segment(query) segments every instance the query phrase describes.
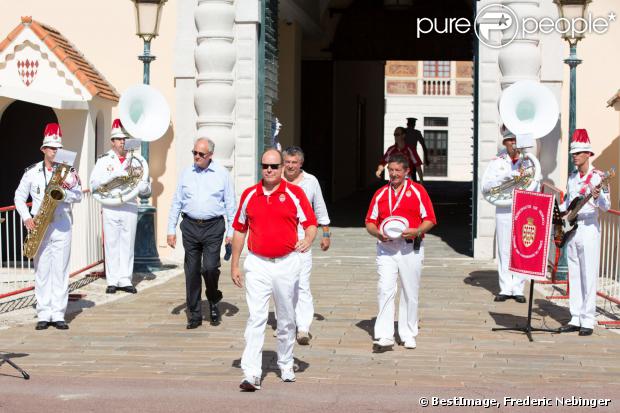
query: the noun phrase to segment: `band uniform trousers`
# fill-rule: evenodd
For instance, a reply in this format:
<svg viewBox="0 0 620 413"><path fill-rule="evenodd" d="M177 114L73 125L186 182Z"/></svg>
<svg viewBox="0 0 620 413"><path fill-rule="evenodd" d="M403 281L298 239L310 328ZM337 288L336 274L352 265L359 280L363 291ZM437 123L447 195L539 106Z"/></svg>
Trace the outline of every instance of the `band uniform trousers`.
<svg viewBox="0 0 620 413"><path fill-rule="evenodd" d="M263 258L249 253L244 262L246 297L249 312L249 316L244 336L246 344L241 361L241 366L246 377L261 377L262 371L262 351L266 324L268 319L269 301L272 294L274 299L277 316L277 349L278 365L281 370L293 369L293 351L295 340L295 308L299 285L299 276L301 267L300 254L295 251L285 257L273 259Z"/></svg>
<svg viewBox="0 0 620 413"><path fill-rule="evenodd" d="M132 285L132 281L134 262L134 251L136 230L138 213L138 206L134 203L127 203L122 205L110 207L106 206L102 207L105 253L106 276L107 286L126 287Z"/></svg>
<svg viewBox="0 0 620 413"><path fill-rule="evenodd" d="M184 266L186 285L186 297L188 320L202 320L201 295L202 284L201 277L204 276L205 286L205 294L210 303L215 304L221 300L222 294L218 289L221 248L225 230L225 222L223 216L203 221L197 221L185 216L180 225L183 244L185 251Z"/></svg>
<svg viewBox="0 0 620 413"><path fill-rule="evenodd" d="M401 340L406 341L416 337L418 333L418 297L422 266L424 257L424 241L418 251L414 251L412 243L408 243L403 239L377 243L377 263L379 279L378 284L378 302L379 310L375 324L374 335L377 340L383 338L394 339L394 325L395 299L397 287L397 280L400 274L401 288L398 321L398 332Z"/></svg>
<svg viewBox="0 0 620 413"><path fill-rule="evenodd" d="M514 275L509 271L509 266L511 247L511 239L512 217L511 208L496 207L496 229L499 284L500 290L499 294L510 296L523 295L525 283L525 278Z"/></svg>
<svg viewBox="0 0 620 413"><path fill-rule="evenodd" d="M297 305L295 309L297 330L300 331L309 332L314 315L313 299L310 288L310 279L312 268L312 251L308 250L307 252L299 254L301 267L300 273Z"/></svg>
<svg viewBox="0 0 620 413"><path fill-rule="evenodd" d="M62 221L58 223L52 221L43 239L39 250L34 259L35 277L35 295L37 302L36 308L38 321L64 321L65 312L67 307L69 291L69 264L71 249L71 223Z"/></svg>
<svg viewBox="0 0 620 413"><path fill-rule="evenodd" d="M600 229L597 217L594 215L590 218L577 220L578 227L567 243L567 260L570 288L569 302L571 317L569 324L586 328L594 328L596 316L596 308L597 286L599 269Z"/></svg>

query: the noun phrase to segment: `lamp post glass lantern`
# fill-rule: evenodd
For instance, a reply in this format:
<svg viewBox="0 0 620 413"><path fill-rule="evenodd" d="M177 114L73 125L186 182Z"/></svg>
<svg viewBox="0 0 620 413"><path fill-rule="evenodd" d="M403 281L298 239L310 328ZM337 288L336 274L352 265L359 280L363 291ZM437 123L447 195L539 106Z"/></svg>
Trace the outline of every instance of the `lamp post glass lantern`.
<svg viewBox="0 0 620 413"><path fill-rule="evenodd" d="M156 247L154 224L156 211L155 207L149 205L149 195L141 196L138 211L138 219L134 252L134 272L147 272L154 268L162 267ZM144 42L144 53L137 58L143 62L143 84L150 84L150 63L157 58L150 53L151 40L158 36L162 10L164 3L168 0L131 0L135 7L136 33ZM149 142L141 142L141 153L145 160L149 162Z"/></svg>
<svg viewBox="0 0 620 413"><path fill-rule="evenodd" d="M581 64L582 60L577 57L577 43L585 37L585 32L584 28L587 9L592 0L552 0L558 8L559 15L561 19L560 25L560 29L562 33L562 38L569 43L570 51L569 57L563 61L570 67L569 121L569 133L567 141L568 149L570 148L570 141L576 128L576 72L577 66ZM566 245L562 248L557 270L557 278L565 280L568 274L566 251ZM568 152L568 176L573 172L574 166L570 152ZM571 23L573 27L569 27Z"/></svg>

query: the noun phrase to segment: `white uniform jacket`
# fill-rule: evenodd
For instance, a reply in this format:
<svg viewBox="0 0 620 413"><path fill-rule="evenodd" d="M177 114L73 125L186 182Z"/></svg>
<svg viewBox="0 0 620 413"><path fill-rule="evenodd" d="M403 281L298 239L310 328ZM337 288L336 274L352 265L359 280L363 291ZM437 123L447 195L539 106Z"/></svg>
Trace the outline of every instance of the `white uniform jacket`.
<svg viewBox="0 0 620 413"><path fill-rule="evenodd" d="M506 151L504 150L499 153L489 164L486 169L482 179L482 191L487 192L492 188L497 186L509 180L514 176L514 172L519 170L524 159L520 158L514 163ZM496 212L510 212L512 206L496 206ZM535 180L540 181L541 178L540 171L536 171Z"/></svg>
<svg viewBox="0 0 620 413"><path fill-rule="evenodd" d="M26 169L24 174L15 193L14 201L17 210L23 221L34 217L38 212L45 194L46 187L53 174L53 170L51 171L45 170L43 161L31 165ZM65 191L65 199L57 205L52 223L57 224L64 222L72 225L71 203L80 202L82 197L81 183L73 167L70 173L64 181L70 185L69 189L63 188ZM29 195L32 199L32 206L30 211L26 205Z"/></svg>
<svg viewBox="0 0 620 413"><path fill-rule="evenodd" d="M326 226L330 224L330 219L328 215L327 209L319 183L315 176L302 170L303 178L297 186L300 186L306 195L313 209L319 225ZM302 225L298 224L298 238L302 240L305 236L305 232Z"/></svg>
<svg viewBox="0 0 620 413"><path fill-rule="evenodd" d="M121 163L119 157L112 149L99 157L91 174L90 181L90 189L95 192L100 186L108 183L114 179L121 176L130 165L132 155L128 152L123 163ZM148 174L148 166L146 160L136 151L134 151L133 157L141 161L145 167L145 172L138 186L139 194L144 195L151 193L151 186ZM137 200L134 198L124 203L123 205L131 204L137 206ZM110 209L110 206L103 206Z"/></svg>
<svg viewBox="0 0 620 413"><path fill-rule="evenodd" d="M560 206L560 210L564 213L574 198L583 195L587 195L591 192L589 186L596 187L602 182L602 172L595 169L590 165L588 171L584 176L580 176L578 171L571 174L568 179L567 192L564 203ZM595 201L592 197L581 209L578 214L578 219L598 218L599 210L608 211L611 205L608 187L602 187L600 195Z"/></svg>

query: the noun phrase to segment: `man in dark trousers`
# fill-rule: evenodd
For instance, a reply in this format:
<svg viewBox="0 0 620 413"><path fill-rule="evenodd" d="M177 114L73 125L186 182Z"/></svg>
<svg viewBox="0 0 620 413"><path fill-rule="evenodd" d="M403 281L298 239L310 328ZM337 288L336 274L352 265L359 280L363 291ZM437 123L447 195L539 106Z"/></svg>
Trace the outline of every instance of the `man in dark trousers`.
<svg viewBox="0 0 620 413"><path fill-rule="evenodd" d="M419 130L415 128L417 118L411 117L407 119L407 130L405 139L405 143L413 148L417 153L417 147L418 141L423 149L424 161L424 165L426 166L430 165L430 161L428 156L428 152L423 135Z"/></svg>
<svg viewBox="0 0 620 413"><path fill-rule="evenodd" d="M232 180L227 169L213 160L214 143L209 138L198 138L195 142L192 152L195 163L181 173L169 214L167 244L174 249L176 245L176 230L179 214L183 217L180 227L185 251L184 266L186 281L186 294L188 321L187 329L194 329L202 324L201 295L201 273L204 278L206 287L205 294L209 302L211 322L216 325L220 320L220 314L216 304L222 299L222 293L218 288L221 246L226 232L225 244L230 244L232 237L232 226L235 210L235 198Z"/></svg>

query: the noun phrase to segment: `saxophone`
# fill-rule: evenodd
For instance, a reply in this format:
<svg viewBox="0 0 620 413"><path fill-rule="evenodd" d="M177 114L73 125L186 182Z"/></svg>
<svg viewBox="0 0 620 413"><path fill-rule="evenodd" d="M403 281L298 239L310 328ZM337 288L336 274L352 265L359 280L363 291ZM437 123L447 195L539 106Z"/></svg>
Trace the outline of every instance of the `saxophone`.
<svg viewBox="0 0 620 413"><path fill-rule="evenodd" d="M65 191L61 186L70 171L71 167L63 164L56 164L54 172L46 188L44 197L39 210L37 214L34 218L35 228L29 232L23 246L23 253L27 258L32 259L36 256L42 241L53 218L58 203L64 200L66 195Z"/></svg>

